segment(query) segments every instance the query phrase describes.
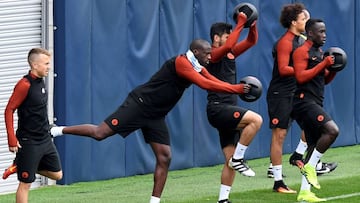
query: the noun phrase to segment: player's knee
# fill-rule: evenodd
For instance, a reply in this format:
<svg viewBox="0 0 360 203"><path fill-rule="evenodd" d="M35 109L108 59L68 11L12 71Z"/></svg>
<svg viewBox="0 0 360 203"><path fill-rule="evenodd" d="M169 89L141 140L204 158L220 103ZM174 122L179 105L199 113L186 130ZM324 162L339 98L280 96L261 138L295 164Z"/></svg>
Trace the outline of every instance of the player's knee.
<svg viewBox="0 0 360 203"><path fill-rule="evenodd" d="M336 138L339 134L339 130L337 126L334 126L330 131L330 133L329 133L332 137Z"/></svg>
<svg viewBox="0 0 360 203"><path fill-rule="evenodd" d="M54 180L61 180L63 176L63 172L61 171L60 171L54 174Z"/></svg>
<svg viewBox="0 0 360 203"><path fill-rule="evenodd" d="M18 191L26 191L30 190L31 186L31 183L27 183L19 181L21 182L19 182Z"/></svg>
<svg viewBox="0 0 360 203"><path fill-rule="evenodd" d="M166 153L163 157L163 162L167 164L167 165L171 165L170 164L172 158L170 153Z"/></svg>
<svg viewBox="0 0 360 203"><path fill-rule="evenodd" d="M158 162L162 165L169 166L171 162L172 156L171 158L171 153L169 152L165 152L161 153L158 157Z"/></svg>
<svg viewBox="0 0 360 203"><path fill-rule="evenodd" d="M244 116L243 118L240 122L238 126L238 128L241 128L248 127L254 130L254 131L258 131L260 128L263 122L262 116L252 111L248 111Z"/></svg>
<svg viewBox="0 0 360 203"><path fill-rule="evenodd" d="M276 133L278 134L273 134L273 138L272 138L276 144L277 143L282 144L284 141L286 137L286 134L282 133Z"/></svg>
<svg viewBox="0 0 360 203"><path fill-rule="evenodd" d="M339 129L335 122L333 121L328 121L330 122L326 123L325 128L326 134L330 135L334 140L339 134Z"/></svg>
<svg viewBox="0 0 360 203"><path fill-rule="evenodd" d="M92 136L95 140L99 141L103 140L108 136L105 134L106 133L102 131L97 128L95 131L93 136Z"/></svg>
<svg viewBox="0 0 360 203"><path fill-rule="evenodd" d="M98 141L99 141L103 140L112 135L115 133L107 124L103 122L103 123L98 126L93 126L92 131L92 136L90 136Z"/></svg>
<svg viewBox="0 0 360 203"><path fill-rule="evenodd" d="M261 129L260 128L263 122L263 117L262 119L261 115L257 114L254 114L254 124L255 124L257 129Z"/></svg>
<svg viewBox="0 0 360 203"><path fill-rule="evenodd" d="M96 132L92 138L96 139L94 140L100 141L104 139L104 136L101 134L97 133Z"/></svg>
<svg viewBox="0 0 360 203"><path fill-rule="evenodd" d="M58 180L62 179L63 175L63 174L62 170L61 170L57 172L45 171L39 171L38 173L49 178L53 180Z"/></svg>

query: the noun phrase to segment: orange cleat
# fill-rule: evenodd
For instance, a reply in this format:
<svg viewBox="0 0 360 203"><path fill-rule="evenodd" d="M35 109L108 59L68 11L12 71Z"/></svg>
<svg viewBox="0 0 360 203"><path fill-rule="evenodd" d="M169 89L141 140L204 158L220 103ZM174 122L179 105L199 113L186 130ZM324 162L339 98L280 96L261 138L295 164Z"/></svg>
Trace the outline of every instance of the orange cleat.
<svg viewBox="0 0 360 203"><path fill-rule="evenodd" d="M17 167L15 163L12 164L12 165L7 168L3 174L3 177L2 177L4 180L8 178L11 174L13 174L17 172Z"/></svg>
<svg viewBox="0 0 360 203"><path fill-rule="evenodd" d="M291 189L292 188L286 187L279 187L275 189L272 191L285 194L294 194L298 193L296 191Z"/></svg>
<svg viewBox="0 0 360 203"><path fill-rule="evenodd" d="M294 190L293 190L286 185L285 184L283 181L284 180L274 181L273 191L278 193L289 194L295 194L298 193Z"/></svg>

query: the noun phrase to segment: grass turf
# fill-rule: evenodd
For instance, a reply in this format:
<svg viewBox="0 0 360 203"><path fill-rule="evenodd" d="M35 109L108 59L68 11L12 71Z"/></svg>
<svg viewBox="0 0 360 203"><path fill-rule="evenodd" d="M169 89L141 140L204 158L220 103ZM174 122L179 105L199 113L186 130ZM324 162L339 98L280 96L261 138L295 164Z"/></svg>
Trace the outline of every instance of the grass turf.
<svg viewBox="0 0 360 203"><path fill-rule="evenodd" d="M105 203L142 202L148 202L151 194L153 179L152 174L149 174L109 180L77 183L63 186L59 185L40 188L31 191L29 197L29 203L46 203L50 202L57 203L94 203L100 202ZM327 202L360 202L360 169L359 165L360 155L360 145L332 148L328 150L322 160L326 162L336 161L339 165L337 169L331 173L319 176L319 181L321 185L321 190L312 189L318 196L324 198L330 198ZM210 167L196 168L174 171L169 172L167 183L161 201L167 203L216 202L219 190L219 184L222 165L217 165ZM296 202L296 194L280 194L272 192L273 180L266 177L267 168L269 164L269 158L248 160L249 165L255 170L256 176L251 178L242 176L237 174L230 197L233 203L242 202L264 202L268 203L277 202ZM283 173L287 176L284 180L287 185L293 189L299 190L301 179L300 173L298 169L289 165L288 162L289 155L283 155ZM11 202L15 202L15 194L7 194L5 195L0 195L0 202L4 203ZM350 193L354 196L347 197Z"/></svg>

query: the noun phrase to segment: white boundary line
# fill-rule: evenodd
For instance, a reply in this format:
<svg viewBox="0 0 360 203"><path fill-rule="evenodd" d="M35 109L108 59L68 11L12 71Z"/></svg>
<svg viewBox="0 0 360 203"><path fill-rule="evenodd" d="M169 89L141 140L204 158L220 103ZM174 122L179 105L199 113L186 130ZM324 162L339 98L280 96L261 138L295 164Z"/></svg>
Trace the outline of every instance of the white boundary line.
<svg viewBox="0 0 360 203"><path fill-rule="evenodd" d="M356 193L354 193L343 195L337 196L326 198L326 200L332 200L339 199L343 199L356 196L360 196L360 192Z"/></svg>
<svg viewBox="0 0 360 203"><path fill-rule="evenodd" d="M360 192L356 192L358 193L353 193L349 194L336 196L332 197L325 198L327 201L330 200L343 199L356 196L360 196ZM304 203L307 201L302 201L299 203Z"/></svg>

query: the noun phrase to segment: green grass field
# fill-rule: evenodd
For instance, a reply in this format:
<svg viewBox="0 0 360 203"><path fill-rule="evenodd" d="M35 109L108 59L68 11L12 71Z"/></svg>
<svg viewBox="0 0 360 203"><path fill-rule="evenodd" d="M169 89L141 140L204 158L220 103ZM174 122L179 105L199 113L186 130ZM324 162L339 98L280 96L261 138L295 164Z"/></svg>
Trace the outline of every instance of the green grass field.
<svg viewBox="0 0 360 203"><path fill-rule="evenodd" d="M149 201L152 188L152 174L92 182L85 182L62 186L50 186L32 190L29 197L29 203L126 203L144 203ZM337 169L331 173L320 176L319 181L321 185L321 190L313 189L317 196L328 199L328 202L339 202L354 203L360 202L360 145L334 148L328 150L322 160L327 162L336 161L339 165ZM216 203L219 190L219 184L222 165L215 166L174 171L170 171L161 202L166 203ZM234 183L230 197L233 203L255 203L259 202L274 203L291 203L296 202L296 194L280 194L272 192L273 180L266 177L267 168L269 163L269 158L248 160L249 165L255 170L257 176L250 178L238 174ZM289 155L284 155L283 160L283 171L286 176L285 181L291 188L299 190L301 179L300 173L298 169L289 165L288 160ZM15 194L5 194L0 196L0 203L15 202Z"/></svg>

